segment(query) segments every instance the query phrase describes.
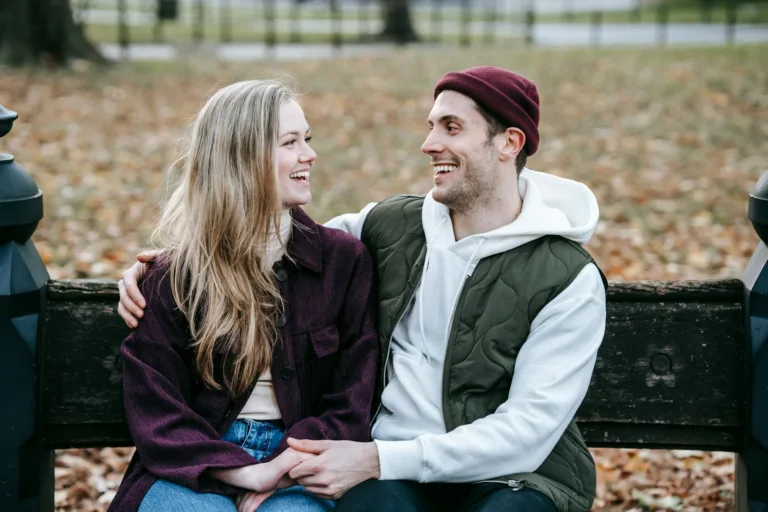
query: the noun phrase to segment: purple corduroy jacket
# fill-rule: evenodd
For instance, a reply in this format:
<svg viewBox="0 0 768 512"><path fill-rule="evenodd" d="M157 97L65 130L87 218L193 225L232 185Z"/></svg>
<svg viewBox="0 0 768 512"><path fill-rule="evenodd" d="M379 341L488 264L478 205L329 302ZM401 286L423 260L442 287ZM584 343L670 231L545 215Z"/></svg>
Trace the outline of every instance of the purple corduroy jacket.
<svg viewBox="0 0 768 512"><path fill-rule="evenodd" d="M299 208L293 209L294 227L285 258L274 267L285 304L283 317L279 319L280 339L274 346L271 370L275 394L288 438L370 441L370 428L379 355L374 317L376 296L372 260L364 244L344 232L317 225ZM121 345L124 401L127 420L136 450L109 510L113 512L135 512L149 489L157 479L166 479L200 492L236 494L244 491L209 476L207 469L236 468L257 463L250 454L221 438L249 399L250 391L238 397L202 385L195 366L188 323L175 306L170 287L167 264L158 261L149 271L140 285L147 302L144 318ZM274 455L286 449L285 439Z"/></svg>

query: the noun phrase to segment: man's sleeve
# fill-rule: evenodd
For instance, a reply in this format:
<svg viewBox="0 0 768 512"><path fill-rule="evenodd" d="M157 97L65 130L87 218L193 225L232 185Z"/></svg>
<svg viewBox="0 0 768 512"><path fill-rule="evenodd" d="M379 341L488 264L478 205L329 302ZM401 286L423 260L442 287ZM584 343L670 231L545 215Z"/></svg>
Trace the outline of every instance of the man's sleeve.
<svg viewBox="0 0 768 512"><path fill-rule="evenodd" d="M592 263L584 268L569 286L541 310L532 323L529 336L518 354L508 398L493 414L444 434L426 434L410 441L376 441L380 460L381 479L404 479L422 482L472 482L514 473L535 471L552 451L585 397L605 330L606 316L606 302L605 291L598 269Z"/></svg>
<svg viewBox="0 0 768 512"><path fill-rule="evenodd" d="M339 229L348 233L361 240L363 226L366 218L369 213L377 203L370 203L358 213L343 214L333 218L326 222L324 226L331 228Z"/></svg>

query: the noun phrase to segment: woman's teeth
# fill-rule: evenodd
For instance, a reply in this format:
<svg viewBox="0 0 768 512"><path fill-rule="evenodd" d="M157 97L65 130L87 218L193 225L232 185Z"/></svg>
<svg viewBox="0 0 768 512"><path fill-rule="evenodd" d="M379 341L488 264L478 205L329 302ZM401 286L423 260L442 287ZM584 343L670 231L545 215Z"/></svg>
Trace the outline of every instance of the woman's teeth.
<svg viewBox="0 0 768 512"><path fill-rule="evenodd" d="M309 171L302 171L304 172L299 172L293 173L289 175L290 178L295 180L308 181L310 173Z"/></svg>

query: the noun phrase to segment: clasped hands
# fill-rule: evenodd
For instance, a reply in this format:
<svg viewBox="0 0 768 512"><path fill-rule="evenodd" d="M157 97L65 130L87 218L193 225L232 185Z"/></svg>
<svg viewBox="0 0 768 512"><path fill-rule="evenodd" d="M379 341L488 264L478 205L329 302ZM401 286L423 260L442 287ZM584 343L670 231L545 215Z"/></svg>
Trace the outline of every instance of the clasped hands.
<svg viewBox="0 0 768 512"><path fill-rule="evenodd" d="M351 488L366 480L380 477L378 452L374 443L370 442L296 440L289 437L288 444L290 448L270 462L249 467L259 470L255 482L251 481L246 487L254 490L243 495L237 500L238 512L253 512L264 501L277 490L300 484L309 492L326 499L339 499Z"/></svg>

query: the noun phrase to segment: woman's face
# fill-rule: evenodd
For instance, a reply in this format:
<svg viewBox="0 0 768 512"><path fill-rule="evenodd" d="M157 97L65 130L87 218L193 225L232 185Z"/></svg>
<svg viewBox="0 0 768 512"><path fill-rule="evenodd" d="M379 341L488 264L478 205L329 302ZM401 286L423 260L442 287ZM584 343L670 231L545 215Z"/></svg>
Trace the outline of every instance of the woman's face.
<svg viewBox="0 0 768 512"><path fill-rule="evenodd" d="M311 168L317 156L309 145L311 137L310 130L302 109L294 100L283 103L280 112L280 121L277 157L278 173L278 190L284 208L288 208L307 204L311 200L310 181L310 174Z"/></svg>

